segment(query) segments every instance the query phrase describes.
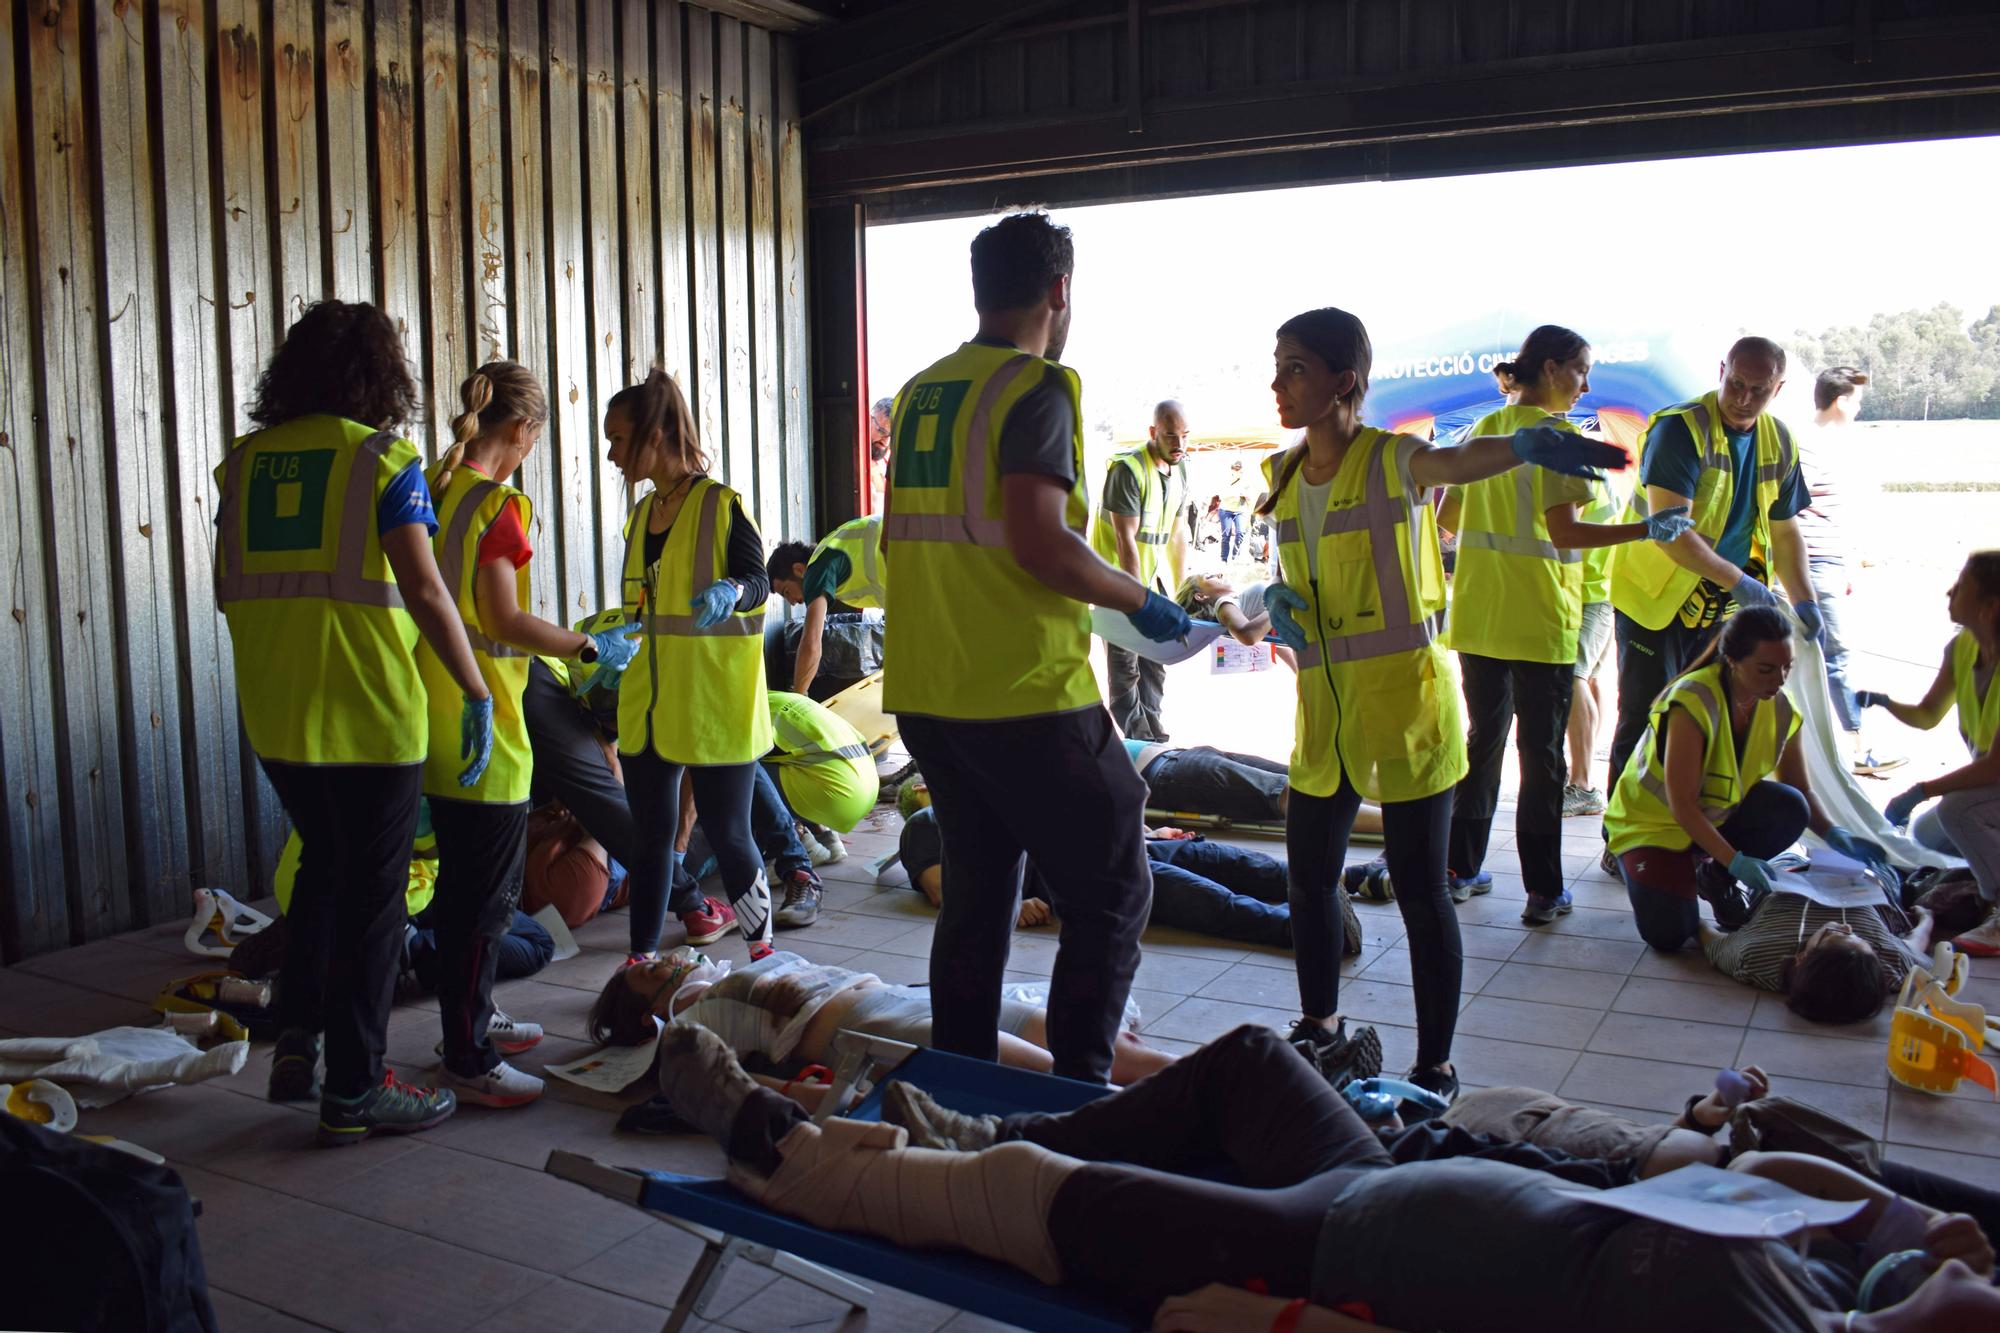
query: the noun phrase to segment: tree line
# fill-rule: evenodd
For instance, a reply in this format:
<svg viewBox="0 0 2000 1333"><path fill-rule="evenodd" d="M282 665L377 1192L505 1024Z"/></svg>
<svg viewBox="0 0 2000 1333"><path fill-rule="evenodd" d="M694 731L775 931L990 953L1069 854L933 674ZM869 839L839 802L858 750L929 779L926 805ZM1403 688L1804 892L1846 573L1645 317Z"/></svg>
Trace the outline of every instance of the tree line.
<svg viewBox="0 0 2000 1333"><path fill-rule="evenodd" d="M1958 307L1942 302L1928 309L1875 314L1866 327L1849 326L1797 332L1789 349L1803 364L1793 377L1841 364L1865 370L1871 379L1860 416L1864 420L1924 420L1940 418L2000 418L2000 304L1969 324Z"/></svg>

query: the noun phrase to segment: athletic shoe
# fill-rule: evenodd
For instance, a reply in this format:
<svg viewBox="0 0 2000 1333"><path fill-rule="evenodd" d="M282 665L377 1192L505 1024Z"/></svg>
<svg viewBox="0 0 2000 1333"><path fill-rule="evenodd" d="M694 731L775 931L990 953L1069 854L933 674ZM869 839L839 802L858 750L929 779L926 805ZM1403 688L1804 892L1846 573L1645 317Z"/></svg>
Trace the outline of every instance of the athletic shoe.
<svg viewBox="0 0 2000 1333"><path fill-rule="evenodd" d="M1574 784L1565 784L1562 804L1562 816L1567 817L1601 816L1606 810L1605 794L1592 787L1578 786Z"/></svg>
<svg viewBox="0 0 2000 1333"><path fill-rule="evenodd" d="M819 913L823 888L821 881L811 870L802 867L779 879L784 889L783 902L774 915L773 922L775 929L806 928L815 922Z"/></svg>
<svg viewBox="0 0 2000 1333"><path fill-rule="evenodd" d="M1295 1023L1286 1040L1338 1091L1354 1080L1373 1077L1381 1073L1382 1051L1379 1035L1369 1026L1357 1027L1350 1038L1344 1018L1330 1031L1310 1019L1302 1018Z"/></svg>
<svg viewBox="0 0 2000 1333"><path fill-rule="evenodd" d="M1343 886L1349 894L1371 902L1386 903L1394 900L1393 885L1384 858L1378 858L1366 863L1346 866L1342 873Z"/></svg>
<svg viewBox="0 0 2000 1333"><path fill-rule="evenodd" d="M1460 1091L1460 1082L1455 1071L1438 1068L1412 1069L1407 1076L1408 1081L1442 1097L1448 1105L1454 1103ZM1407 1126L1433 1118L1439 1113L1412 1101L1404 1100L1398 1111Z"/></svg>
<svg viewBox="0 0 2000 1333"><path fill-rule="evenodd" d="M629 953L621 966L620 970L642 964L657 961L659 955L656 951L645 953Z"/></svg>
<svg viewBox="0 0 2000 1333"><path fill-rule="evenodd" d="M738 924L735 912L729 905L713 897L704 897L701 908L680 914L680 920L686 930L687 942L692 945L708 944L737 928Z"/></svg>
<svg viewBox="0 0 2000 1333"><path fill-rule="evenodd" d="M1754 911L1756 899L1746 887L1740 884L1725 866L1711 858L1704 857L1696 863L1694 871L1695 890L1698 898L1710 905L1718 928L1726 932L1738 930L1749 921Z"/></svg>
<svg viewBox="0 0 2000 1333"><path fill-rule="evenodd" d="M321 1053L321 1040L318 1034L296 1029L283 1031L276 1043L267 1088L267 1098L274 1102L299 1102L319 1099L322 1093L318 1072Z"/></svg>
<svg viewBox="0 0 2000 1333"><path fill-rule="evenodd" d="M432 1128L454 1113L458 1101L450 1090L417 1088L396 1080L393 1070L386 1070L382 1084L357 1097L347 1098L325 1093L321 1099L317 1139L321 1146L335 1147L355 1144L376 1133L412 1133Z"/></svg>
<svg viewBox="0 0 2000 1333"><path fill-rule="evenodd" d="M489 1021L488 1036L495 1048L504 1055L520 1054L538 1044L544 1035L544 1029L539 1025L515 1019L496 1008Z"/></svg>
<svg viewBox="0 0 2000 1333"><path fill-rule="evenodd" d="M1988 916L1982 924L1957 936L1952 942L1953 946L1966 954L1983 957L2000 956L2000 910Z"/></svg>
<svg viewBox="0 0 2000 1333"><path fill-rule="evenodd" d="M475 1076L461 1075L444 1066L438 1069L434 1086L450 1090L459 1102L498 1108L510 1108L525 1105L539 1098L545 1088L543 1079L517 1070L503 1060L490 1070Z"/></svg>
<svg viewBox="0 0 2000 1333"><path fill-rule="evenodd" d="M827 863L836 863L845 859L848 853L843 840L838 832L828 828L814 833L814 837L827 857Z"/></svg>
<svg viewBox="0 0 2000 1333"><path fill-rule="evenodd" d="M1000 1118L991 1114L966 1114L941 1106L923 1090L898 1079L886 1084L881 1104L881 1119L906 1130L911 1146L941 1151L976 1152L992 1146L998 1141L1001 1128Z"/></svg>
<svg viewBox="0 0 2000 1333"><path fill-rule="evenodd" d="M1619 857L1611 850L1607 843L1600 857L1600 867L1604 874L1621 883L1623 882Z"/></svg>
<svg viewBox="0 0 2000 1333"><path fill-rule="evenodd" d="M802 824L795 824L796 836L807 853L811 865L816 867L832 863L836 859L831 849L821 843L809 827Z"/></svg>
<svg viewBox="0 0 2000 1333"><path fill-rule="evenodd" d="M1450 895L1454 902L1461 903L1468 901L1471 897L1490 893L1493 885L1493 877L1491 872L1482 871L1470 877L1462 877L1454 873L1448 872L1448 884Z"/></svg>
<svg viewBox="0 0 2000 1333"><path fill-rule="evenodd" d="M1906 756L1879 757L1871 749L1852 761L1851 768L1856 775L1875 777L1906 765L1908 761Z"/></svg>
<svg viewBox="0 0 2000 1333"><path fill-rule="evenodd" d="M1522 923L1529 925L1541 925L1550 923L1559 916L1571 914L1574 907L1572 894L1566 890L1554 899L1529 894L1521 918Z"/></svg>

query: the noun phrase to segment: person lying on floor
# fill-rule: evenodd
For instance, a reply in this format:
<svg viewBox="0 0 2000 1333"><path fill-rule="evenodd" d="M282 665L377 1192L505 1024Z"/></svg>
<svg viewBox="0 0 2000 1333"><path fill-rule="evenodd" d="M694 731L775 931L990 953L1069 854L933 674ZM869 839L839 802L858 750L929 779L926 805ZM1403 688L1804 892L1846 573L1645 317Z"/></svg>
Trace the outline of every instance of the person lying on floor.
<svg viewBox="0 0 2000 1333"><path fill-rule="evenodd" d="M1933 917L1920 906L1908 938L1900 938L1884 919L1885 907L1839 908L1825 906L1799 894L1778 890L1760 898L1745 925L1728 934L1699 921L1698 939L1715 969L1745 984L1785 995L1787 1007L1807 1021L1846 1024L1866 1021L1880 1011L1887 997L1897 991L1912 966L1925 966L1932 942Z"/></svg>
<svg viewBox="0 0 2000 1333"><path fill-rule="evenodd" d="M655 1017L677 1024L700 1024L722 1036L739 1054L757 1056L773 1065L828 1063L835 1034L844 1028L928 1048L931 1043L931 996L926 988L887 984L876 975L813 962L783 950L722 976L706 958L684 945L653 961L627 966L610 977L589 1014L588 1029L594 1041L633 1046L655 1039ZM998 1055L1002 1064L1045 1073L1051 1068L1045 1008L1002 998ZM1110 1079L1119 1085L1132 1082L1172 1063L1173 1055L1145 1045L1135 1034L1119 1032Z"/></svg>
<svg viewBox="0 0 2000 1333"><path fill-rule="evenodd" d="M1127 739L1122 743L1149 791L1147 806L1152 809L1228 820L1235 823L1283 824L1290 787L1286 763L1248 754L1221 751L1209 746L1179 747ZM1378 838L1382 830L1380 810L1373 802L1363 802L1356 817L1354 833Z"/></svg>
<svg viewBox="0 0 2000 1333"><path fill-rule="evenodd" d="M1149 923L1219 938L1288 949L1293 946L1286 863L1260 852L1182 834L1180 830L1148 830L1145 845L1153 876L1153 896ZM899 840L899 856L913 886L936 908L943 899L942 839L933 809L926 807L906 818ZM1017 925L1024 928L1050 924L1055 919L1046 882L1033 861L1027 862ZM1360 953L1362 937L1359 922L1343 894L1341 907L1348 919L1344 937L1350 956Z"/></svg>
<svg viewBox="0 0 2000 1333"><path fill-rule="evenodd" d="M1497 1160L1459 1159L1398 1165L1348 1104L1276 1031L1246 1024L1140 1082L1067 1113L969 1117L942 1108L905 1082L888 1084L880 1124L835 1118L816 1126L795 1103L752 1081L714 1032L681 1024L661 1039L659 1083L676 1113L725 1147L730 1182L771 1209L819 1227L872 1234L910 1248L961 1249L1014 1267L1041 1281L1116 1302L1157 1330L1290 1328L1309 1331L1618 1329L1622 1333L1842 1333L1992 1329L2000 1318L2000 1294L1989 1285L1994 1255L1973 1220L1904 1201L1876 1182L1817 1158L1781 1153L1746 1153L1729 1168L1863 1208L1806 1258L1783 1239L1717 1239L1589 1203L1558 1177ZM1937 1269L1901 1304L1862 1317L1842 1316L1861 1276L1854 1254L1886 1217L1915 1220L1916 1245ZM1222 1160L1242 1182L1228 1185L1184 1174Z"/></svg>

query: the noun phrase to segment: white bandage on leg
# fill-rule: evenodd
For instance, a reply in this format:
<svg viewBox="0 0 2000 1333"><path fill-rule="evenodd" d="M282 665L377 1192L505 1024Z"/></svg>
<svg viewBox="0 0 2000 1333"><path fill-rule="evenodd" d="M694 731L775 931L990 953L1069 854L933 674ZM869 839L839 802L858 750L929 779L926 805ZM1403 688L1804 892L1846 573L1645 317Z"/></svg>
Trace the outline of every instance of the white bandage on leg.
<svg viewBox="0 0 2000 1333"><path fill-rule="evenodd" d="M958 1248L1004 1262L1050 1285L1061 1281L1061 1268L1047 1227L1052 1200L1063 1180L1083 1162L1025 1142L1009 1142L972 1154L908 1148L906 1131L892 1125L832 1118L823 1125L799 1124L778 1146L784 1164L767 1179L732 1163L729 1175L738 1188L779 1211L829 1229L864 1232L918 1248Z"/></svg>

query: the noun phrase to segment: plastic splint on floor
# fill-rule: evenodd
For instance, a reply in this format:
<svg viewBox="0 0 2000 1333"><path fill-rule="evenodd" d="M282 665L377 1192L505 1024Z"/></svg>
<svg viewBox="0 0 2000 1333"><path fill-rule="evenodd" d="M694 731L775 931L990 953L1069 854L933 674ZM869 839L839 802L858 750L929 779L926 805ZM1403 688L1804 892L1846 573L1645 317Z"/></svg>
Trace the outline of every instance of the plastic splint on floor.
<svg viewBox="0 0 2000 1333"><path fill-rule="evenodd" d="M191 952L203 956L227 958L243 940L272 924L272 918L243 905L222 889L202 888L194 891L194 914L183 939Z"/></svg>
<svg viewBox="0 0 2000 1333"><path fill-rule="evenodd" d="M1982 1007L1955 997L1966 975L1965 960L1946 944L1938 945L1931 969L1913 968L1905 979L1892 1019L1886 1062L1889 1075L1904 1086L1936 1094L1950 1094L1965 1080L1972 1081L2000 1098L2000 1082L1992 1065L1978 1055L1988 1042L2000 1042L2000 1025L1989 1019Z"/></svg>

